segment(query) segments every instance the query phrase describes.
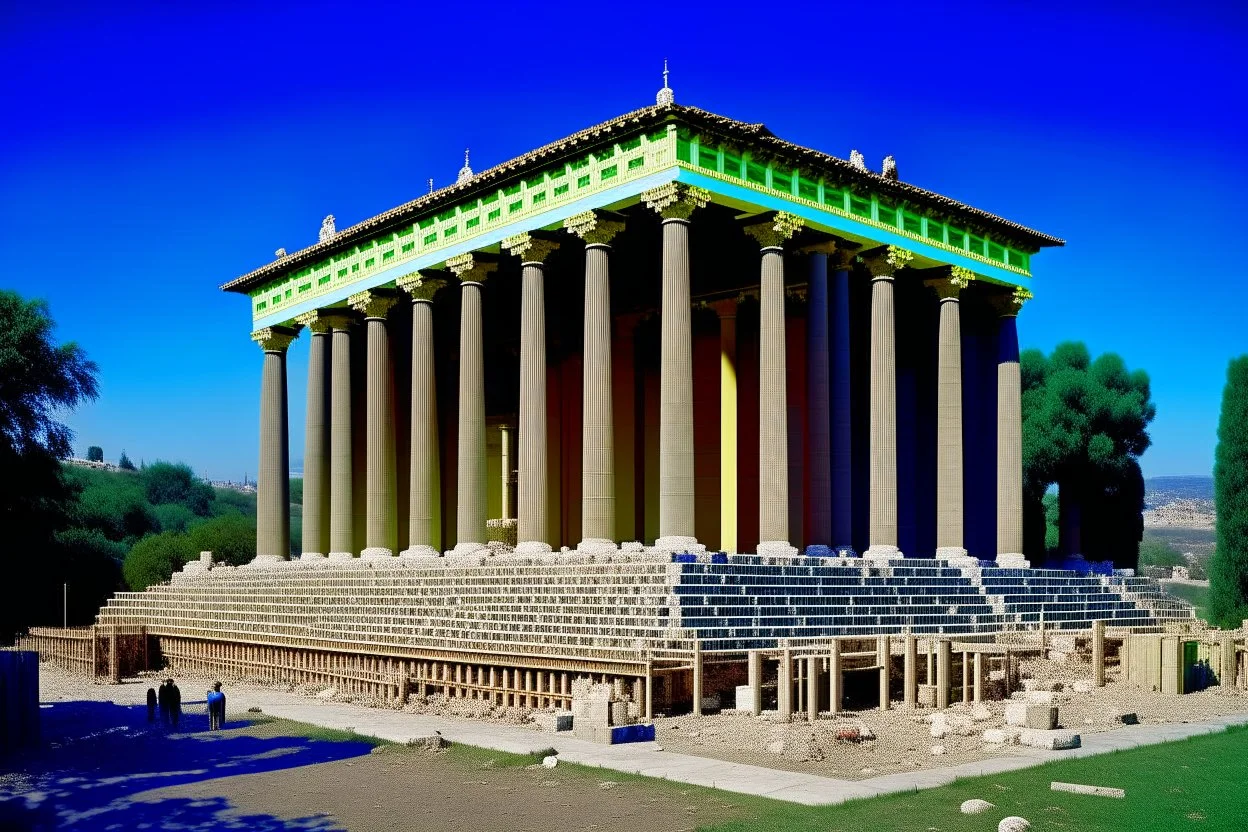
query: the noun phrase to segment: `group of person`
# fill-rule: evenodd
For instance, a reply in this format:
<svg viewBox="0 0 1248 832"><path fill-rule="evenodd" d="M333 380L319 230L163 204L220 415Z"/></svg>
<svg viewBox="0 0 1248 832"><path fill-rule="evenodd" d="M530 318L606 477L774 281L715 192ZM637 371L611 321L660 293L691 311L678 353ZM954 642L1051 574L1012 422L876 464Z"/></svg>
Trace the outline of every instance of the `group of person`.
<svg viewBox="0 0 1248 832"><path fill-rule="evenodd" d="M160 685L159 690L150 687L147 693L147 713L149 722L155 722L158 710L164 725L176 730L179 724L182 709L181 692L171 677ZM225 696L221 689L221 682L214 682L212 689L206 692L206 701L210 730L218 730L223 727L225 720Z"/></svg>

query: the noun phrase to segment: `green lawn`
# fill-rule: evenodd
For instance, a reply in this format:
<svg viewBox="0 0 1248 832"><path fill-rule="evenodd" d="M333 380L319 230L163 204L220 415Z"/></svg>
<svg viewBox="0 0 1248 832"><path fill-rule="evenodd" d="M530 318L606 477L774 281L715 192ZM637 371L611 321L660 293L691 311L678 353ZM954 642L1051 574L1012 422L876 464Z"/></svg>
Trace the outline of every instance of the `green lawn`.
<svg viewBox="0 0 1248 832"><path fill-rule="evenodd" d="M1181 584L1168 583L1163 585L1167 593L1191 603L1196 609L1197 618L1208 620L1208 610L1209 588L1205 586L1200 586Z"/></svg>
<svg viewBox="0 0 1248 832"><path fill-rule="evenodd" d="M947 787L852 802L839 806L810 808L759 800L749 801L752 819L705 828L702 832L761 832L767 830L838 832L910 832L994 832L1003 816L1018 815L1030 820L1033 830L1064 830L1078 832L1201 830L1205 832L1243 832L1248 826L1248 729L1234 728L1223 733L1041 766L1010 773L961 780ZM1051 780L1125 788L1125 800L1051 792ZM995 803L997 808L977 816L961 815L959 805L972 797Z"/></svg>

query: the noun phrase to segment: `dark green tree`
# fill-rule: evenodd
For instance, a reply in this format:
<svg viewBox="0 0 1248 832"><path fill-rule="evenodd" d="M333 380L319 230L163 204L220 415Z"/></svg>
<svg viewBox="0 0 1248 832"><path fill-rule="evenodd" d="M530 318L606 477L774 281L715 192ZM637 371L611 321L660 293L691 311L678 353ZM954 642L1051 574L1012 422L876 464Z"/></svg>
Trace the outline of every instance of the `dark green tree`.
<svg viewBox="0 0 1248 832"><path fill-rule="evenodd" d="M185 563L198 555L188 535L177 532L163 532L145 537L131 548L124 561L123 571L126 584L134 591L140 591L152 585L168 581L174 572L179 571Z"/></svg>
<svg viewBox="0 0 1248 832"><path fill-rule="evenodd" d="M1152 536L1144 538L1140 545L1139 552L1139 565L1143 567L1148 566L1163 567L1186 566L1187 562L1183 555L1169 543L1164 540Z"/></svg>
<svg viewBox="0 0 1248 832"><path fill-rule="evenodd" d="M127 455L124 448L119 458L118 467L122 470L131 471L135 471L136 467Z"/></svg>
<svg viewBox="0 0 1248 832"><path fill-rule="evenodd" d="M1214 468L1216 523L1216 545L1209 567L1210 593L1209 610L1212 621L1224 627L1237 626L1248 614L1248 354L1230 361L1222 400Z"/></svg>
<svg viewBox="0 0 1248 832"><path fill-rule="evenodd" d="M1059 485L1059 549L1062 554L1082 554L1090 560L1113 560L1116 566L1134 567L1138 558L1138 544L1142 531L1143 483L1137 459L1151 443L1146 429L1155 415L1148 376L1143 370L1129 371L1121 357L1109 352L1092 360L1085 344L1065 341L1048 357L1036 349L1021 353L1024 477L1025 499L1034 506L1053 482ZM1029 558L1043 560L1044 553L1036 546L1043 536L1033 531L1026 533ZM1043 522L1043 509L1025 510L1025 523Z"/></svg>
<svg viewBox="0 0 1248 832"><path fill-rule="evenodd" d="M198 516L207 516L215 495L212 487L196 478L191 468L187 464L158 461L142 469L141 478L148 501L154 505L173 503L181 504Z"/></svg>
<svg viewBox="0 0 1248 832"><path fill-rule="evenodd" d="M60 414L97 397L96 366L76 343L57 344L53 335L54 325L45 300L26 300L12 291L0 290L0 531L0 562L9 567L20 563L26 572L20 591L11 593L0 606L0 641L8 641L17 630L37 621L60 622L61 586L50 558L33 556L52 550L55 531L65 525L73 503L73 487L63 475L59 460L71 454L73 432L59 420Z"/></svg>
<svg viewBox="0 0 1248 832"><path fill-rule="evenodd" d="M213 551L214 562L222 562L234 565L244 565L254 558L256 550L256 526L254 517L247 517L237 513L228 513L211 519L198 522L190 527L188 534L194 552Z"/></svg>
<svg viewBox="0 0 1248 832"><path fill-rule="evenodd" d="M104 458L103 449L99 446L94 446L94 445L87 448L87 460L93 462L103 462Z"/></svg>

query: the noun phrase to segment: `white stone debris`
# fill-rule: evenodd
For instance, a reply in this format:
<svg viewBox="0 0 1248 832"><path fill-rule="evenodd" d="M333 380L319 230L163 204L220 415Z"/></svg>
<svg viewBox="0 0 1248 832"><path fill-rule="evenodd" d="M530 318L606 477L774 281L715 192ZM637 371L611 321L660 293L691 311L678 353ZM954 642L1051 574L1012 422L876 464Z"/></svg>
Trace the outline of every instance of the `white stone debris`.
<svg viewBox="0 0 1248 832"><path fill-rule="evenodd" d="M998 832L1027 832L1031 827L1030 822L1023 818L1018 816L1010 816L1001 820L998 825Z"/></svg>
<svg viewBox="0 0 1248 832"><path fill-rule="evenodd" d="M944 745L935 745L931 747L930 752L932 756L942 756L946 754L946 749Z"/></svg>
<svg viewBox="0 0 1248 832"><path fill-rule="evenodd" d="M1069 792L1071 793L1125 799L1125 790L1119 788L1095 786L1051 781L1051 791Z"/></svg>
<svg viewBox="0 0 1248 832"><path fill-rule="evenodd" d="M1079 734L1069 730L1046 730L1024 729L1019 736L1019 744L1045 750L1066 750L1081 747L1081 738Z"/></svg>
<svg viewBox="0 0 1248 832"><path fill-rule="evenodd" d="M981 814L990 809L995 808L995 805L987 801L980 799L970 799L962 803L960 807L960 813L970 815L977 814Z"/></svg>
<svg viewBox="0 0 1248 832"><path fill-rule="evenodd" d="M553 755L548 755L542 761L542 766L548 769L552 769L556 767L559 761L557 756Z"/></svg>

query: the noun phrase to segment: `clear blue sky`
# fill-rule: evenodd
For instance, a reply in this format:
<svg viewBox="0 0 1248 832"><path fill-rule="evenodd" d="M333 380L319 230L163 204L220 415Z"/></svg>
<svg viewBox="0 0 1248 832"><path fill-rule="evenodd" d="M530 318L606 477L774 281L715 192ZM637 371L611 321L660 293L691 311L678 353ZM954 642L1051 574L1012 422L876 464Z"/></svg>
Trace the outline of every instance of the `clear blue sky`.
<svg viewBox="0 0 1248 832"><path fill-rule="evenodd" d="M1248 209L1243 116L1248 110L1248 8L1245 4L943 3L547 4L542 12L485 3L285 4L68 4L0 3L0 236L6 263L0 286L49 300L60 338L77 340L101 367L101 398L69 417L79 450L98 443L113 460L124 447L134 459L181 459L213 478L239 478L256 470L260 352L250 341L248 303L216 286L270 260L279 245L293 251L315 241L321 218L333 212L342 228L452 180L467 145L479 170L609 117L652 102L664 56L670 57L677 100L746 121L761 121L787 139L844 157L858 147L876 169L885 154L895 154L902 178L1069 240L1033 260L1036 296L1019 319L1023 345L1049 350L1062 339L1083 339L1095 353L1112 349L1151 374L1158 413L1143 466L1147 475L1209 472L1227 360L1248 350L1243 259ZM292 459L301 458L307 338L292 347L290 372Z"/></svg>

